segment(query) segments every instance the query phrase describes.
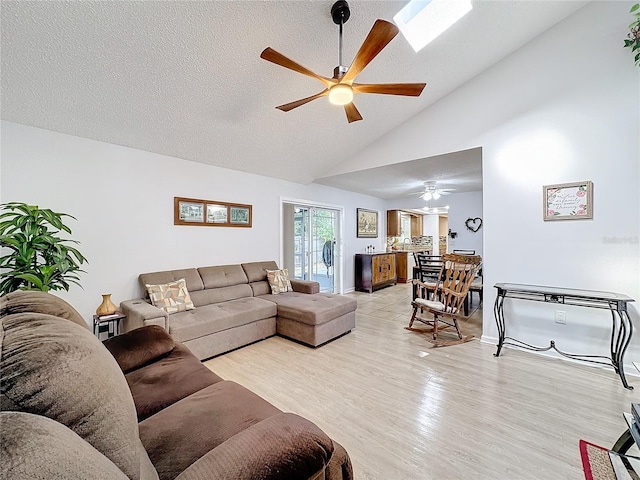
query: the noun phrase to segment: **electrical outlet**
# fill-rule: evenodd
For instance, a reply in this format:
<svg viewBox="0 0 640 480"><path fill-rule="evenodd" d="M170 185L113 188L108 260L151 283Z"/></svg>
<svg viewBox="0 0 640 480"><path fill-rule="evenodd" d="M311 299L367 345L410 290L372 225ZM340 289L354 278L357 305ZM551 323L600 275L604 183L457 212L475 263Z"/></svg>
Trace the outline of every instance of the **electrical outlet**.
<svg viewBox="0 0 640 480"><path fill-rule="evenodd" d="M556 310L555 313L555 322L559 324L566 324L566 312L564 311Z"/></svg>

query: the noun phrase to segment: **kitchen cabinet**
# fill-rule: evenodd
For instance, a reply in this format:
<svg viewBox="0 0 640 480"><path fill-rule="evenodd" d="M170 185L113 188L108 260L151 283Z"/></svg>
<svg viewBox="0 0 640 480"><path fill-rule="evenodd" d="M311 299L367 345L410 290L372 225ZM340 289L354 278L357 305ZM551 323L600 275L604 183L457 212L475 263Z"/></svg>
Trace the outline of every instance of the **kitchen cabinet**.
<svg viewBox="0 0 640 480"><path fill-rule="evenodd" d="M402 223L401 219L403 214L411 216L411 228L410 237L423 236L423 219L422 215L413 214L399 210L387 210L387 236L392 237L400 237L402 234Z"/></svg>
<svg viewBox="0 0 640 480"><path fill-rule="evenodd" d="M397 283L407 283L409 278L411 278L409 274L409 257L412 257L412 252L403 251L395 253L396 257Z"/></svg>
<svg viewBox="0 0 640 480"><path fill-rule="evenodd" d="M423 236L423 216L421 215L412 215L411 218L411 235L412 237Z"/></svg>
<svg viewBox="0 0 640 480"><path fill-rule="evenodd" d="M401 236L401 210L387 210L387 236L392 237L397 237Z"/></svg>
<svg viewBox="0 0 640 480"><path fill-rule="evenodd" d="M370 293L381 288L397 283L396 257L396 253L382 253L378 254L355 254L355 289L359 291L366 291Z"/></svg>

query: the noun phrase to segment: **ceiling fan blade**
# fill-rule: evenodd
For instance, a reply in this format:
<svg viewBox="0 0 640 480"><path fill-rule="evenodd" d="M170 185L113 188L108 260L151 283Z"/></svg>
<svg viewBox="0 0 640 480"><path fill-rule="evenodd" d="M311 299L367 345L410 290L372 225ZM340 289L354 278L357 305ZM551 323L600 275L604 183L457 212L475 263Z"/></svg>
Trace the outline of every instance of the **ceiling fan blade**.
<svg viewBox="0 0 640 480"><path fill-rule="evenodd" d="M381 84L359 84L353 83L353 89L354 93L384 94L389 95L414 96L420 96L426 84L424 83L403 83Z"/></svg>
<svg viewBox="0 0 640 480"><path fill-rule="evenodd" d="M261 53L260 57L268 61L313 78L321 82L328 88L336 83L336 82L321 76L304 67L269 47L268 47Z"/></svg>
<svg viewBox="0 0 640 480"><path fill-rule="evenodd" d="M348 122L351 123L357 121L362 120L362 116L358 110L355 106L353 102L344 105L345 112L347 116Z"/></svg>
<svg viewBox="0 0 640 480"><path fill-rule="evenodd" d="M315 95L298 100L293 102L278 106L276 108L282 111L286 112L310 102L311 101L326 95L328 94L328 89L326 89L321 92Z"/></svg>
<svg viewBox="0 0 640 480"><path fill-rule="evenodd" d="M347 72L341 79L341 83L346 83L351 84L355 78L386 46L397 34L399 30L394 24L384 20L378 19L374 24L371 30L360 48Z"/></svg>

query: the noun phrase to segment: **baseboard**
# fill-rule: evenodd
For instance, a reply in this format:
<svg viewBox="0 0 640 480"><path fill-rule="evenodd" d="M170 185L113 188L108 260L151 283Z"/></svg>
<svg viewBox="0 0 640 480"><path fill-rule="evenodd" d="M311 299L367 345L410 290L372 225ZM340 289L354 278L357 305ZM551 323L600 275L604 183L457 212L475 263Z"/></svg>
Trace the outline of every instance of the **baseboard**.
<svg viewBox="0 0 640 480"><path fill-rule="evenodd" d="M480 339L481 342L490 344L497 345L498 341L498 338L496 337L492 337L484 335L482 335Z"/></svg>

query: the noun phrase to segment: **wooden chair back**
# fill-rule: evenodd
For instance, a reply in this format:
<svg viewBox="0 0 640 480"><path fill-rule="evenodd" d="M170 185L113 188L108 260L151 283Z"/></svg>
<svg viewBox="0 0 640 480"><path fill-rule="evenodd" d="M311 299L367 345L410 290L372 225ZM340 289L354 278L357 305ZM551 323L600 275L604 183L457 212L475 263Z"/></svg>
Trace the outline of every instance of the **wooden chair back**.
<svg viewBox="0 0 640 480"><path fill-rule="evenodd" d="M433 300L441 302L444 306L443 312L453 315L457 315L462 311L464 300L468 293L471 284L475 278L482 261L481 256L472 255L446 254L442 256L442 265L433 294Z"/></svg>

